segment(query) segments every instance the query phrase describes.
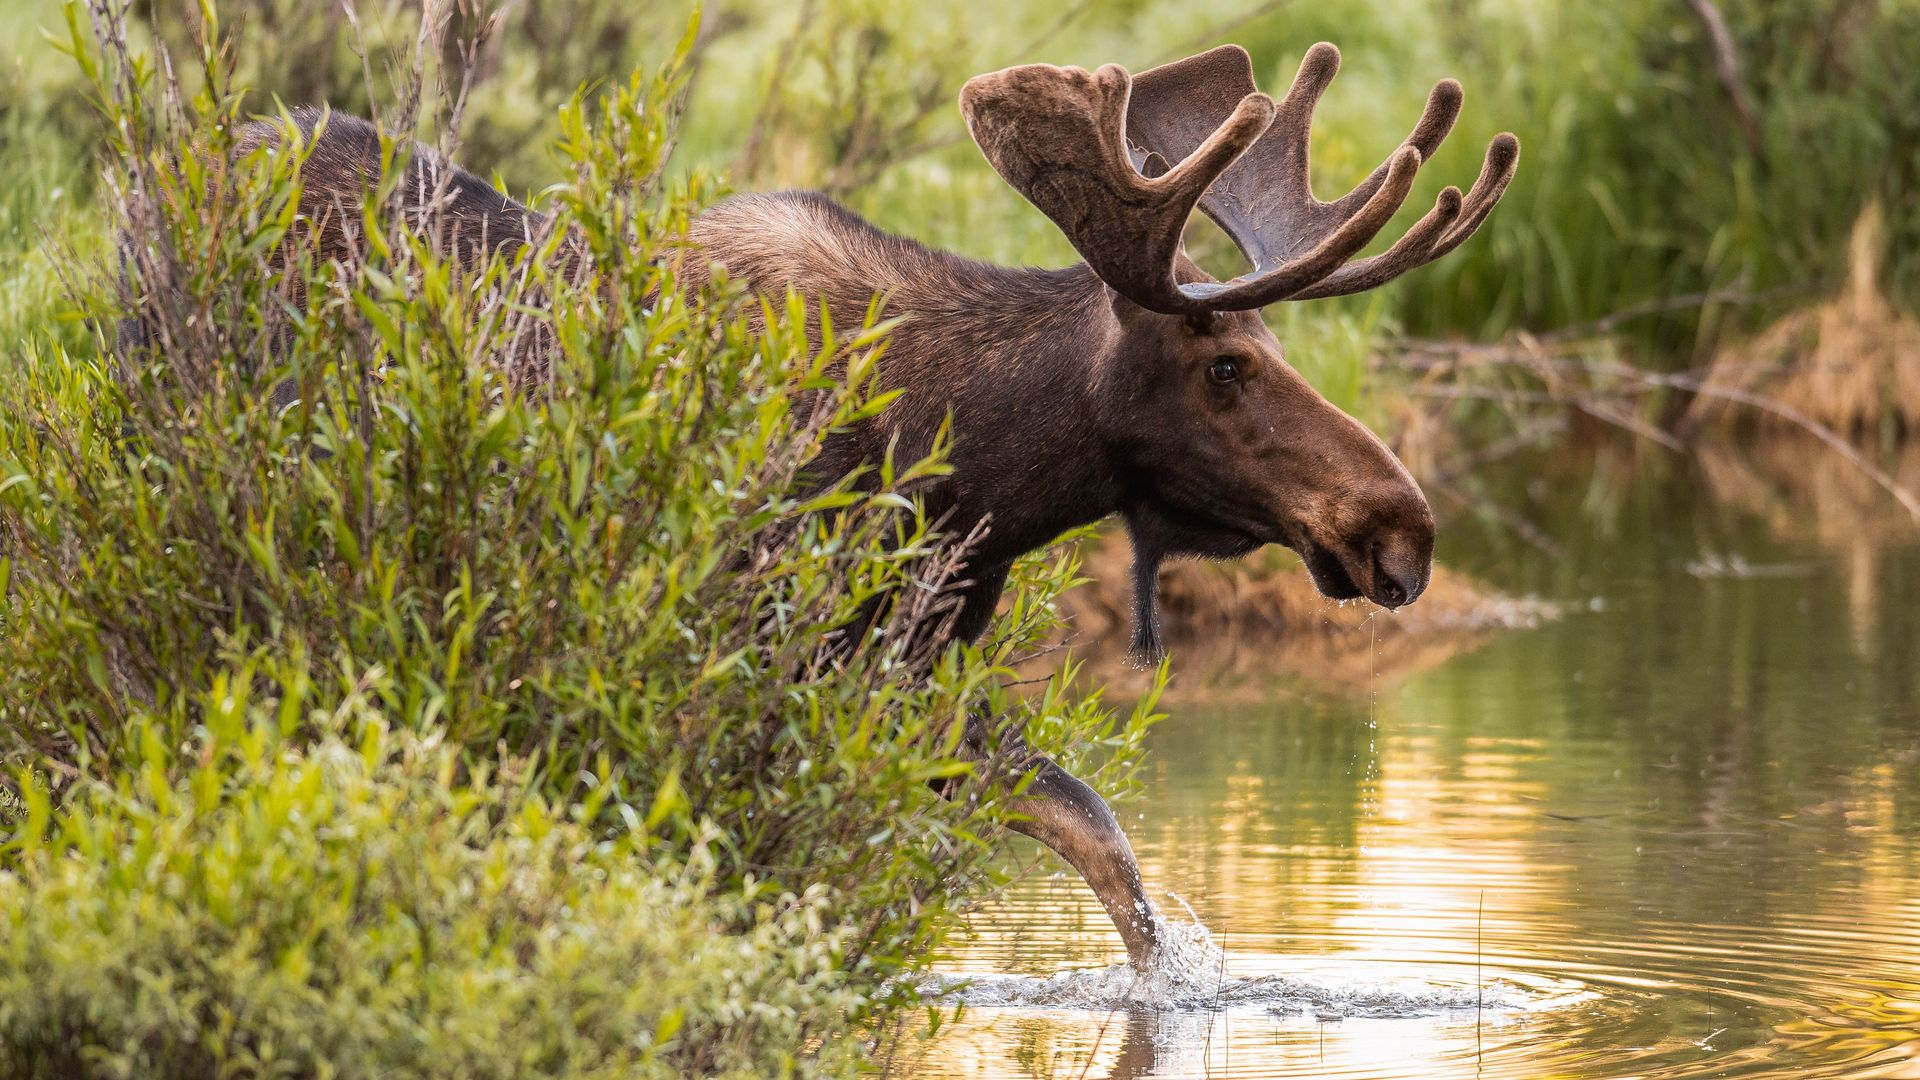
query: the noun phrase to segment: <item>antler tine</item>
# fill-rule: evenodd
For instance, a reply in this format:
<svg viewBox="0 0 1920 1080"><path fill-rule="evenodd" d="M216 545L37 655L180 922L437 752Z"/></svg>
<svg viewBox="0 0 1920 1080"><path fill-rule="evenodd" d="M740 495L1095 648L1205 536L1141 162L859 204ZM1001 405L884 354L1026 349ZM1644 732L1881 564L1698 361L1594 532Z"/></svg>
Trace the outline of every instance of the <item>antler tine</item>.
<svg viewBox="0 0 1920 1080"><path fill-rule="evenodd" d="M1474 232L1503 192L1517 162L1518 143L1508 134L1495 139L1478 180L1464 199L1456 187L1442 191L1429 213L1385 253L1348 264L1396 212L1410 190L1414 175L1453 129L1464 98L1459 83L1449 78L1434 85L1420 118L1402 146L1350 192L1333 202L1321 202L1310 192L1309 143L1313 109L1339 69L1339 51L1322 42L1308 50L1270 129L1203 196L1198 205L1234 239L1253 265L1253 272L1229 282L1189 284L1180 289L1216 310L1253 308L1280 300L1339 295L1374 287L1451 250ZM1250 59L1238 46L1226 46L1146 72L1137 78L1129 128L1138 156L1178 160L1194 143L1193 129L1219 113L1222 100L1253 90Z"/></svg>
<svg viewBox="0 0 1920 1080"><path fill-rule="evenodd" d="M1169 314L1199 314L1214 308L1182 290L1173 274L1185 221L1211 184L1259 139L1274 119L1273 101L1251 88L1235 100L1229 113L1161 175L1148 179L1133 165L1125 133L1132 82L1124 68L1109 64L1095 71L1030 64L973 78L961 91L960 104L976 143L1005 180L1051 218L1104 282L1142 307Z"/></svg>
<svg viewBox="0 0 1920 1080"><path fill-rule="evenodd" d="M1490 142L1480 173L1464 200L1455 186L1444 189L1433 210L1384 253L1346 265L1325 279L1286 298L1292 300L1311 300L1362 292L1379 286L1406 272L1448 254L1474 234L1503 195L1516 170L1519 153L1518 139L1510 133L1501 133Z"/></svg>
<svg viewBox="0 0 1920 1080"><path fill-rule="evenodd" d="M1455 125L1463 102L1464 92L1456 80L1449 78L1440 81L1431 89L1427 103L1418 122L1403 144L1414 147L1420 152L1423 164L1429 161ZM1347 210L1364 204L1384 180L1388 166L1384 162L1349 193L1333 203L1336 207Z"/></svg>
<svg viewBox="0 0 1920 1080"><path fill-rule="evenodd" d="M1418 150L1404 145L1387 161L1387 172L1375 194L1346 220L1333 219L1331 231L1322 233L1313 249L1275 265L1256 266L1255 272L1225 283L1193 283L1180 286L1182 292L1207 301L1209 308L1216 311L1254 309L1288 298L1338 271L1379 233L1405 201L1422 162ZM1315 203L1311 209L1326 209L1335 204Z"/></svg>
<svg viewBox="0 0 1920 1080"><path fill-rule="evenodd" d="M1340 51L1330 43L1320 42L1311 47L1304 56L1286 95L1278 107L1275 122L1270 131L1268 160L1279 166L1264 178L1272 192L1306 203L1313 203L1308 162L1312 118L1320 99L1338 73L1341 61ZM1372 185L1376 190L1385 179L1384 163Z"/></svg>
<svg viewBox="0 0 1920 1080"><path fill-rule="evenodd" d="M1308 50L1271 126L1245 155L1221 175L1198 205L1233 238L1254 265L1252 273L1225 283L1202 282L1180 286L1180 291L1214 311L1254 308L1282 299L1335 272L1374 237L1406 198L1423 157L1417 148L1405 145L1344 201L1323 204L1311 194L1308 165L1309 135L1314 107L1339 70L1339 51L1322 42ZM1142 74L1135 82L1135 98L1129 114L1130 133L1141 148L1173 161L1183 158L1226 100L1254 91L1250 58L1239 46L1225 46Z"/></svg>

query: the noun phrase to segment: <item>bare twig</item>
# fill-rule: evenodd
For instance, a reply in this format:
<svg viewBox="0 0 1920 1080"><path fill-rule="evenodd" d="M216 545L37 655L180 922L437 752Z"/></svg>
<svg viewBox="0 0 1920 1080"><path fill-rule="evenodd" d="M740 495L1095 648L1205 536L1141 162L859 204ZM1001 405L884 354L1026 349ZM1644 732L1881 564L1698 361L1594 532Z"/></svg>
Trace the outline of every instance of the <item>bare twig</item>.
<svg viewBox="0 0 1920 1080"><path fill-rule="evenodd" d="M852 155L835 166L822 184L823 191L837 196L866 187L891 168L924 155L966 141L965 131L956 129L927 138L897 150L890 149L919 126L930 116L949 105L951 96L943 92L929 92L918 102L914 111L901 121L889 125L882 135L865 141L870 151L860 155ZM1032 54L1046 47L1092 6L1092 0L1082 0L1069 8L1047 29L1015 51Z"/></svg>
<svg viewBox="0 0 1920 1080"><path fill-rule="evenodd" d="M1558 342L1587 339L1609 335L1624 323L1656 315L1711 306L1751 306L1770 302L1786 296L1811 292L1823 283L1817 279L1810 279L1756 291L1734 288L1714 289L1660 298L1629 306L1590 322L1566 327L1540 334L1538 339L1544 342Z"/></svg>
<svg viewBox="0 0 1920 1080"><path fill-rule="evenodd" d="M1920 525L1920 498L1871 461L1835 430L1798 409L1772 398L1734 387L1715 386L1689 376L1677 375L1659 375L1648 373L1646 377L1654 383L1750 406L1779 417L1813 434L1898 501L1916 523Z"/></svg>
<svg viewBox="0 0 1920 1080"><path fill-rule="evenodd" d="M1288 6L1293 0L1267 0L1241 15L1210 26L1203 31L1175 46L1160 56L1154 63L1165 63L1218 43L1239 28Z"/></svg>
<svg viewBox="0 0 1920 1080"><path fill-rule="evenodd" d="M1641 395L1657 390L1674 390L1728 401L1763 411L1808 431L1889 494L1920 524L1920 497L1867 458L1841 434L1801 410L1779 400L1741 388L1716 385L1690 375L1649 371L1626 363L1579 356L1563 341L1548 349L1539 338L1516 342L1479 344L1406 340L1399 343L1409 356L1394 360L1395 366L1434 369L1464 363L1515 366L1538 376L1543 369L1578 372L1619 381L1618 395ZM1685 447L1676 436L1634 418L1632 423L1621 423L1629 416L1612 407L1594 408L1599 399L1591 394L1568 394L1551 389L1531 390L1459 386L1423 386L1407 391L1414 395L1448 398L1474 398L1515 403L1554 404L1576 408L1647 437L1658 430L1660 444L1676 449Z"/></svg>
<svg viewBox="0 0 1920 1080"><path fill-rule="evenodd" d="M1472 493L1453 481L1441 478L1427 480L1428 487L1496 519L1530 545L1549 556L1557 558L1565 554L1564 547L1524 516L1497 501Z"/></svg>
<svg viewBox="0 0 1920 1080"><path fill-rule="evenodd" d="M1512 435L1442 464L1434 473L1440 481L1452 481L1465 474L1533 447L1564 432L1568 425L1563 416L1553 415L1520 426Z"/></svg>
<svg viewBox="0 0 1920 1080"><path fill-rule="evenodd" d="M1718 77L1736 113L1743 137L1750 151L1757 157L1762 153L1763 144L1755 105L1742 80L1738 55L1727 23L1713 0L1688 0L1688 4L1705 29L1714 55Z"/></svg>
<svg viewBox="0 0 1920 1080"><path fill-rule="evenodd" d="M745 143L735 159L733 171L738 176L751 176L755 171L768 128L778 114L782 90L795 57L800 51L801 40L813 21L814 0L804 0L797 11L793 30L779 51L767 87L766 93L756 114Z"/></svg>

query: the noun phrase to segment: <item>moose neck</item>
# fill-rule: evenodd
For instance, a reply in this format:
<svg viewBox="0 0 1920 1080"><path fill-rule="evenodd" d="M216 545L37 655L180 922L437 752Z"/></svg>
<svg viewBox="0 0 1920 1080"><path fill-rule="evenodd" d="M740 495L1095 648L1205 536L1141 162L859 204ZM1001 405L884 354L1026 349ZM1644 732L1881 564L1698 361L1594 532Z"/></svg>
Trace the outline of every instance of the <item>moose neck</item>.
<svg viewBox="0 0 1920 1080"><path fill-rule="evenodd" d="M809 192L737 196L712 208L693 223L690 239L734 276L773 296L791 289L826 302L839 321L867 309L876 293L885 297L884 314L899 321L889 338L881 376L901 397L871 424L833 439L823 453L823 471L838 476L890 454L910 461L929 452L950 412L953 418L952 475L927 495L929 512L945 516L949 532L968 533L984 522L989 531L978 549L983 564L1002 565L1074 528L1118 510L1121 498L1112 437L1117 425L1104 401L1120 330L1106 285L1085 264L1054 270L1008 268L952 255L881 230L829 199Z"/></svg>
<svg viewBox="0 0 1920 1080"><path fill-rule="evenodd" d="M902 446L926 447L950 410L953 418L952 473L938 509L951 514L950 528L965 531L984 520L989 530L980 547L984 562L1000 563L1044 545L1066 531L1118 511L1123 495L1110 432L1113 422L1106 404L1111 355L1121 332L1104 285L1084 264L1057 270L1013 269L954 259L942 281L921 281L892 293L887 311L902 318L890 344L888 382L905 391L883 423Z"/></svg>

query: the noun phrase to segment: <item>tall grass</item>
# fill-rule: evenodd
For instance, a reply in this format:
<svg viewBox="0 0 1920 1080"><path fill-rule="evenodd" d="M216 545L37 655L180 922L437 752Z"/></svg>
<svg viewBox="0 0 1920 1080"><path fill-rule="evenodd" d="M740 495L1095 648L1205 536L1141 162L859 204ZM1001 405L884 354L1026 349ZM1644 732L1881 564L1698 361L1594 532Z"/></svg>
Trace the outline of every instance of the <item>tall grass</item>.
<svg viewBox="0 0 1920 1080"><path fill-rule="evenodd" d="M979 257L1015 262L1066 262L1074 256L1048 223L981 165L951 102L968 74L1018 62L1125 63L1136 70L1230 39L1249 48L1262 86L1284 89L1302 52L1318 39L1343 46L1344 71L1320 106L1314 146L1316 186L1329 197L1363 176L1403 138L1433 80L1458 76L1469 94L1460 126L1426 174L1392 236L1418 214L1442 184L1470 182L1489 137L1515 130L1525 147L1520 176L1482 234L1460 251L1388 288L1383 308L1370 297L1312 306L1332 318L1425 335L1482 337L1579 325L1649 301L1706 291L1768 296L1785 287L1838 285L1851 223L1875 196L1892 210L1890 287L1910 303L1920 288L1920 264L1906 255L1920 238L1920 77L1907 59L1920 45L1920 7L1855 0L1723 6L1757 127L1748 139L1704 28L1686 3L1648 0L1601 6L1511 0L1442 5L1419 0L1349 0L1339 4L1210 6L1201 18L1190 4L1096 2L1060 10L936 3L900 8L822 0L799 9L735 6L736 31L714 38L695 98L687 149L694 160L735 163L762 112L774 116L780 154L750 154L752 184L830 184L850 172L873 177L844 194L883 225ZM1626 325L1645 360L1683 363L1731 317L1755 322L1801 299L1797 293L1754 305L1706 305ZM1237 272L1239 259L1204 221L1189 234L1198 255L1218 272ZM881 50L863 82L852 78L865 46ZM861 167L861 156L890 156L887 168ZM873 131L895 133L880 152Z"/></svg>
<svg viewBox="0 0 1920 1080"><path fill-rule="evenodd" d="M58 270L75 255L88 256L100 252L105 231L92 203L94 126L76 69L39 34L48 10L38 5L8 5L0 19L0 85L0 247L0 351L16 348L29 336L60 324L57 318L63 287ZM77 342L82 334L68 325L67 341Z"/></svg>
<svg viewBox="0 0 1920 1080"><path fill-rule="evenodd" d="M1314 143L1320 192L1339 192L1385 156L1403 135L1432 80L1457 75L1470 95L1461 125L1411 200L1422 205L1442 183L1469 181L1487 137L1513 129L1526 147L1519 178L1482 235L1456 254L1389 287L1383 309L1364 299L1313 305L1348 323L1434 336L1483 336L1580 324L1655 298L1702 292L1770 295L1778 287L1837 283L1849 225L1872 195L1891 207L1891 288L1910 302L1920 285L1911 252L1920 236L1914 189L1920 174L1920 79L1907 59L1920 44L1920 10L1910 3L1827 0L1804 4L1722 4L1758 127L1750 140L1717 73L1715 50L1688 5L1671 0L1588 6L1517 0L1454 4L1390 0L1278 6L1258 0L1196 8L1166 0L1092 0L1074 5L878 4L870 0L738 1L711 6L695 55L690 106L674 168L728 169L742 186L826 186L887 227L975 256L1013 262L1065 263L1073 253L1047 222L996 179L968 142L952 100L969 74L1017 62L1124 63L1137 69L1229 39L1249 47L1262 85L1282 88L1307 45L1325 38L1344 47L1346 69L1323 104ZM449 59L476 82L463 130L467 161L522 193L553 183L558 110L575 87L660 61L685 10L565 0L509 8L475 57ZM393 72L363 64L347 44L356 30L382 47L408 42L419 32L415 5L370 0L349 20L336 5L250 0L229 4L248 111L324 99L362 113L397 89ZM1769 304L1707 305L1627 325L1646 357L1683 362L1728 319L1756 322L1795 300L1789 295ZM193 30L190 9L150 4L153 32L181 43ZM1196 250L1220 271L1234 272L1238 261L1205 223L1194 228ZM58 24L57 0L28 0L9 20Z"/></svg>
<svg viewBox="0 0 1920 1080"><path fill-rule="evenodd" d="M1836 287L1843 276L1849 227L1875 196L1900 206L1893 251L1909 252L1920 218L1912 196L1920 170L1911 148L1920 124L1920 85L1904 56L1920 43L1920 8L1825 0L1797 5L1724 5L1757 124L1750 142L1716 70L1714 52L1687 5L1648 2L1602 7L1556 6L1538 20L1504 17L1461 39L1461 67L1469 81L1470 108L1456 141L1481 136L1495 124L1514 126L1527 146L1521 176L1483 238L1403 287L1400 299L1408 326L1419 332L1488 335L1516 328L1553 329L1678 294L1727 290L1755 294L1789 286ZM1687 359L1697 343L1711 340L1728 309L1707 306L1634 326L1645 357ZM1892 285L1910 301L1920 280L1911 258L1893 267ZM1732 310L1748 320L1767 317L1803 297Z"/></svg>

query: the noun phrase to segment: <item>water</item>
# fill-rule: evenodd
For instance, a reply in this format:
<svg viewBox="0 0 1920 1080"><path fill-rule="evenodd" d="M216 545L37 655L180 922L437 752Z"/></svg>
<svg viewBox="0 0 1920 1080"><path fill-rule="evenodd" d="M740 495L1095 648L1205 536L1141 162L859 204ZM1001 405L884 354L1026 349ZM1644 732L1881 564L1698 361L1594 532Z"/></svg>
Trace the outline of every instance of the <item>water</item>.
<svg viewBox="0 0 1920 1080"><path fill-rule="evenodd" d="M1142 986L1123 967L1120 943L1085 887L1025 846L1043 869L982 908L942 977L969 1005L930 1040L903 1047L893 1072L909 1077L1920 1077L1920 537L1874 492L1813 448L1784 442L1687 461L1573 453L1515 464L1507 497L1564 549L1550 554L1456 506L1444 524L1443 558L1506 589L1564 601L1569 613L1542 628L1411 650L1387 649L1366 626L1349 634L1351 650L1379 650L1380 674L1351 681L1251 674L1248 659L1183 673L1153 744L1144 797L1120 808L1150 884L1182 930L1177 977ZM1918 453L1903 472L1920 482Z"/></svg>

